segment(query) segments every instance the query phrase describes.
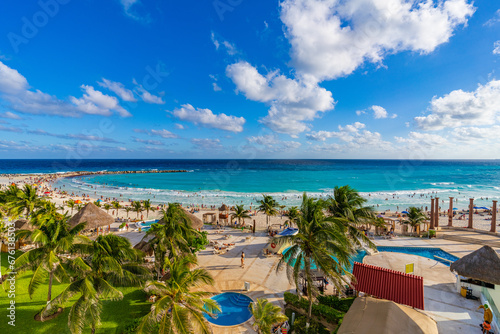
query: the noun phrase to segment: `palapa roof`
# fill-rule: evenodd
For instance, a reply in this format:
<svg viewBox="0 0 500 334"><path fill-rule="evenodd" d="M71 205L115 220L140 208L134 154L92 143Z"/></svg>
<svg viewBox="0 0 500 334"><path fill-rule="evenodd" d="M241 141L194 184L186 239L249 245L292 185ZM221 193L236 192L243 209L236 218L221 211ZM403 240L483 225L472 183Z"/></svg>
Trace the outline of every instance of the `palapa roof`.
<svg viewBox="0 0 500 334"><path fill-rule="evenodd" d="M72 228L80 223L87 223L86 229L91 229L103 226L107 226L114 223L114 218L108 214L92 203L88 203L69 220L69 224Z"/></svg>
<svg viewBox="0 0 500 334"><path fill-rule="evenodd" d="M185 213L191 222L191 226L195 229L197 230L202 228L204 225L203 221L201 219L190 213L184 209L183 209ZM159 224L163 224L163 218L158 221Z"/></svg>
<svg viewBox="0 0 500 334"><path fill-rule="evenodd" d="M229 209L225 204L221 204L223 205L217 210L222 211L228 211Z"/></svg>
<svg viewBox="0 0 500 334"><path fill-rule="evenodd" d="M14 222L14 226L16 230L28 230L33 231L34 229L33 225L32 225L25 219L19 219Z"/></svg>
<svg viewBox="0 0 500 334"><path fill-rule="evenodd" d="M428 317L424 314L411 308L391 301L369 297L358 297L345 315L341 326L338 331L339 334L356 334L373 333L396 334L404 333L425 334L438 334L436 322Z"/></svg>
<svg viewBox="0 0 500 334"><path fill-rule="evenodd" d="M457 272L457 274L470 278L476 279L485 282L500 285L500 256L494 249L486 245L481 248L465 256L451 264L450 270Z"/></svg>

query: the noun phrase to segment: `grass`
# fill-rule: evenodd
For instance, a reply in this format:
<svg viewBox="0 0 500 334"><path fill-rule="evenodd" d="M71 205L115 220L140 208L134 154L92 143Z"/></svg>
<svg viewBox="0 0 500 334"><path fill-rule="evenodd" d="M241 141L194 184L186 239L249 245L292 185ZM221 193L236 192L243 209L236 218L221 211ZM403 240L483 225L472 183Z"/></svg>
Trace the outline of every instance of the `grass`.
<svg viewBox="0 0 500 334"><path fill-rule="evenodd" d="M67 323L69 310L71 306L79 296L77 295L66 304L63 313L56 318L45 322L39 322L34 320L34 316L39 312L46 303L48 289L48 284L41 285L30 300L27 289L31 276L31 272L26 272L16 278L16 327L8 325L7 311L10 301L6 292L2 288L0 292L0 333L19 334L51 333L56 334L70 334ZM124 328L136 318L143 316L150 310L151 304L146 301L146 295L141 289L135 288L120 288L119 290L123 292L124 298L119 301L105 301L103 304L103 311L101 315L102 324L95 332L99 334L118 334L124 332ZM57 296L68 284L60 284L56 282L53 286L52 297ZM6 272L7 253L1 253L2 274ZM89 333L91 328L83 332Z"/></svg>

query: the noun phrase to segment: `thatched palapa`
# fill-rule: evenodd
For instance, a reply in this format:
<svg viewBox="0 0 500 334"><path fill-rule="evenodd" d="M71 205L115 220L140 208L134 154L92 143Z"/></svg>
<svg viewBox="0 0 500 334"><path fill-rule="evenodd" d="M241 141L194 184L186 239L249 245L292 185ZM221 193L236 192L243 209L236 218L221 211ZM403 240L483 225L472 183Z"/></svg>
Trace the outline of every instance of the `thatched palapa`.
<svg viewBox="0 0 500 334"><path fill-rule="evenodd" d="M25 219L19 219L14 222L14 226L16 230L28 230L33 231L34 229L33 225L32 225Z"/></svg>
<svg viewBox="0 0 500 334"><path fill-rule="evenodd" d="M69 226L73 227L81 223L86 223L86 229L92 229L100 227L107 226L114 223L114 218L110 215L105 212L92 203L88 203L77 213L69 220Z"/></svg>
<svg viewBox="0 0 500 334"><path fill-rule="evenodd" d="M494 249L486 245L481 248L465 256L451 264L450 269L460 275L485 282L500 285L500 256Z"/></svg>

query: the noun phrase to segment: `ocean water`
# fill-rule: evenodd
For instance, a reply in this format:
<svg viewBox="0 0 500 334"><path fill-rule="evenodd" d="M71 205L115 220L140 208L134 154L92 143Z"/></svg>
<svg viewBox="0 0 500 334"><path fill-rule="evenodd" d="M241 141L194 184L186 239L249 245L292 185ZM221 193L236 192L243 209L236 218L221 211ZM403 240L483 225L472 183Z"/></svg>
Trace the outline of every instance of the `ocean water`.
<svg viewBox="0 0 500 334"><path fill-rule="evenodd" d="M434 161L372 160L85 160L70 162L63 160L0 160L0 173L49 173L82 170L93 171L171 169L188 169L189 173L148 174L96 175L59 180L55 185L71 193L101 194L107 197L119 197L123 199L150 199L156 202L180 202L184 204L205 204L209 205L236 204L254 205L263 193L272 195L283 205L298 205L303 191L314 197L327 197L335 186L350 185L362 193L370 205L380 209L403 210L410 206L430 206L430 196L437 196L445 201L440 205L447 209L449 196L456 198L455 208L467 208L469 198L475 198L478 206L491 206L491 199L500 199L500 160Z"/></svg>

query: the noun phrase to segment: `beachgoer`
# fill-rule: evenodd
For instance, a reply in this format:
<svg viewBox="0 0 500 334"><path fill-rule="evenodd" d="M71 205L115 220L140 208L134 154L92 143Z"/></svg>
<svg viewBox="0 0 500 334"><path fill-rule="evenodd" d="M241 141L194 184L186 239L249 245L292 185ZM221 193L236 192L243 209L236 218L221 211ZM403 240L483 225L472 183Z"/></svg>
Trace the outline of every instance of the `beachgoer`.
<svg viewBox="0 0 500 334"><path fill-rule="evenodd" d="M484 308L484 321L490 323L491 323L493 319L492 311L491 310L487 304L483 304L485 305L481 305L476 309L478 310L482 308L483 310Z"/></svg>
<svg viewBox="0 0 500 334"><path fill-rule="evenodd" d="M241 257L241 267L244 268L244 264L245 254L246 253L242 252Z"/></svg>

